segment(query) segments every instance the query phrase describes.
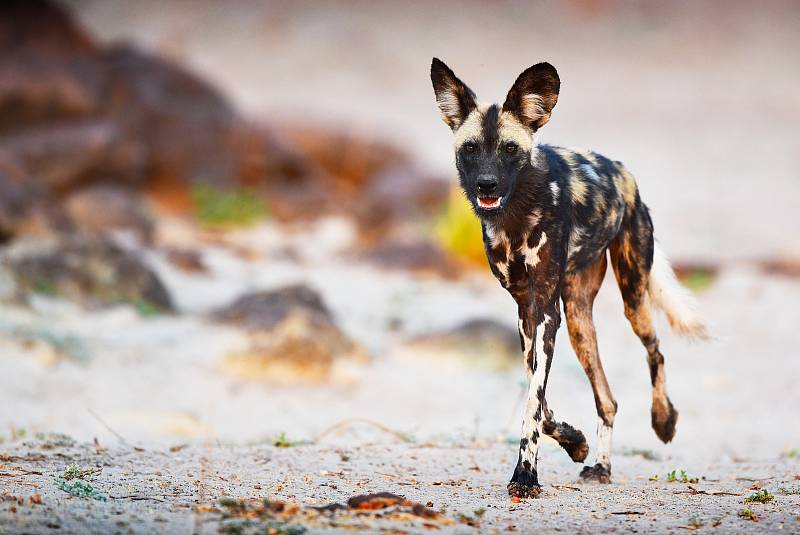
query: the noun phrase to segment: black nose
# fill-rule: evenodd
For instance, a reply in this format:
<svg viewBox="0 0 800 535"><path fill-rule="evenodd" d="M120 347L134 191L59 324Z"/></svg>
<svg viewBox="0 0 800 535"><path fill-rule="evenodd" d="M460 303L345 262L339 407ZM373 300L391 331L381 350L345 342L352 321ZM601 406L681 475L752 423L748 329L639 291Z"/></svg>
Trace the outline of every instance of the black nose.
<svg viewBox="0 0 800 535"><path fill-rule="evenodd" d="M482 194L492 194L496 189L498 185L498 179L493 175L484 174L478 176L477 181L478 192Z"/></svg>

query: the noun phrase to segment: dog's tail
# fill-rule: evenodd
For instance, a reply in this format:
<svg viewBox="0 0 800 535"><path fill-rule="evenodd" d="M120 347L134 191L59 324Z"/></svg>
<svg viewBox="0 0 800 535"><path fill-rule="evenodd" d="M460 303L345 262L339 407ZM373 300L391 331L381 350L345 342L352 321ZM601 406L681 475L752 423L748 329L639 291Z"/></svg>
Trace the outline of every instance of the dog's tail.
<svg viewBox="0 0 800 535"><path fill-rule="evenodd" d="M649 293L651 302L654 307L664 312L672 329L678 334L695 339L708 339L709 335L706 325L698 310L697 301L689 290L681 284L659 244L655 241L654 248L654 256L649 279Z"/></svg>

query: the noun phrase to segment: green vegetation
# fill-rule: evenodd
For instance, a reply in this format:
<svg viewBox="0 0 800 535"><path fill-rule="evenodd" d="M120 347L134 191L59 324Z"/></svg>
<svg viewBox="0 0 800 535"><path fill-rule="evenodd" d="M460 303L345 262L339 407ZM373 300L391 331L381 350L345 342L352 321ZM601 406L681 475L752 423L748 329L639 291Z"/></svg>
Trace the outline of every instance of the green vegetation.
<svg viewBox="0 0 800 535"><path fill-rule="evenodd" d="M698 529L703 526L703 522L701 518L697 516L690 516L687 522L687 527L694 530Z"/></svg>
<svg viewBox="0 0 800 535"><path fill-rule="evenodd" d="M295 441L292 441L288 439L284 432L281 432L272 445L279 448L290 448L299 445L299 442Z"/></svg>
<svg viewBox="0 0 800 535"><path fill-rule="evenodd" d="M751 494L744 499L745 503L752 503L756 502L764 504L769 502L773 500L774 496L766 489L761 489L761 490Z"/></svg>
<svg viewBox="0 0 800 535"><path fill-rule="evenodd" d="M695 268L687 272L682 279L682 283L688 288L694 292L699 293L709 289L712 285L716 276L711 270L699 268Z"/></svg>
<svg viewBox="0 0 800 535"><path fill-rule="evenodd" d="M161 314L162 310L159 306L149 301L145 300L139 300L131 303L141 318L151 318L157 316Z"/></svg>
<svg viewBox="0 0 800 535"><path fill-rule="evenodd" d="M690 477L685 470L673 470L667 474L666 478L667 482L695 483L699 483L699 478L695 477Z"/></svg>
<svg viewBox="0 0 800 535"><path fill-rule="evenodd" d="M195 216L201 224L210 227L232 227L252 225L267 215L267 211L264 202L256 193L244 189L232 190L221 189L207 184L195 186L192 192Z"/></svg>
<svg viewBox="0 0 800 535"><path fill-rule="evenodd" d="M747 508L743 508L738 512L738 516L745 519L755 521L759 520L757 516L751 509Z"/></svg>
<svg viewBox="0 0 800 535"><path fill-rule="evenodd" d="M52 281L47 280L42 278L37 278L33 283L31 288L34 293L36 293L48 296L56 296L56 288Z"/></svg>
<svg viewBox="0 0 800 535"><path fill-rule="evenodd" d="M11 442L15 442L22 439L26 437L26 432L25 428L18 428L12 425L11 428L10 434L7 438L3 436L0 436L0 444L7 441Z"/></svg>
<svg viewBox="0 0 800 535"><path fill-rule="evenodd" d="M91 498L100 501L107 501L108 497L107 495L89 483L81 479L76 479L72 481L68 481L63 478L56 478L55 483L57 487L74 496L84 498Z"/></svg>
<svg viewBox="0 0 800 535"><path fill-rule="evenodd" d="M62 477L65 481L69 481L75 479L84 479L95 475L100 472L100 470L92 467L87 468L83 468L76 463L72 463L66 468Z"/></svg>
<svg viewBox="0 0 800 535"><path fill-rule="evenodd" d="M437 219L434 226L434 234L440 246L455 257L469 264L485 266L486 262L480 223L473 212L470 204L459 188L453 188L442 212Z"/></svg>
<svg viewBox="0 0 800 535"><path fill-rule="evenodd" d="M108 495L101 491L84 479L97 475L101 470L93 467L85 468L82 467L76 463L72 463L66 467L62 476L55 478L55 485L62 490L74 496L84 498L91 498L100 501L107 501Z"/></svg>

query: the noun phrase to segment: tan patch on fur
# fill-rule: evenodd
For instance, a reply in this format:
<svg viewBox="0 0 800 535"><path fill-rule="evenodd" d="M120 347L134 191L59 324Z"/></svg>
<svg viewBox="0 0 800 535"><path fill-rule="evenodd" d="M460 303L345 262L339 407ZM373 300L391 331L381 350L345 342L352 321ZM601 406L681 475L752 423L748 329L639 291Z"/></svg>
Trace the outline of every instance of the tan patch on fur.
<svg viewBox="0 0 800 535"><path fill-rule="evenodd" d="M500 146L507 142L515 142L523 151L528 151L533 147L532 131L525 126L510 112L501 112L499 116L499 126L498 130L500 141Z"/></svg>
<svg viewBox="0 0 800 535"><path fill-rule="evenodd" d="M459 93L460 89L454 82L449 81L446 90L436 93L436 100L442 116L443 121L452 128L459 127L459 117L461 113L461 108L459 100Z"/></svg>
<svg viewBox="0 0 800 535"><path fill-rule="evenodd" d="M520 113L531 122L543 117L546 116L544 104L542 97L536 94L526 94L522 96Z"/></svg>
<svg viewBox="0 0 800 535"><path fill-rule="evenodd" d="M614 176L614 181L617 188L620 192L626 204L630 207L634 205L637 192L637 186L634 177L624 169L621 169L619 173Z"/></svg>
<svg viewBox="0 0 800 535"><path fill-rule="evenodd" d="M468 141L480 142L483 138L482 125L483 117L485 112L488 108L490 104L479 104L476 110L473 110L470 114L455 132L454 146L456 150L464 143Z"/></svg>
<svg viewBox="0 0 800 535"><path fill-rule="evenodd" d="M571 178L570 185L570 192L573 204L584 204L586 200L586 196L588 191L585 182L577 175L573 174Z"/></svg>

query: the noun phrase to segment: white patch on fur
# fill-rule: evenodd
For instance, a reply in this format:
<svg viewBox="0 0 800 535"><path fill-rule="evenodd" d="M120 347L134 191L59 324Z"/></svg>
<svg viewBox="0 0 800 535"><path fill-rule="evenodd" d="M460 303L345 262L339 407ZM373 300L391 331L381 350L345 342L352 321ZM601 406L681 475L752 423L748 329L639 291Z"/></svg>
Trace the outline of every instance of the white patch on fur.
<svg viewBox="0 0 800 535"><path fill-rule="evenodd" d="M506 235L502 230L497 230L490 224L486 224L486 233L489 239L491 246L494 247L498 245L502 245L506 253L506 262L499 262L495 265L503 277L503 282L508 283L509 279L510 245Z"/></svg>
<svg viewBox="0 0 800 535"><path fill-rule="evenodd" d="M530 368L527 364L527 357L532 347L532 339L527 336L524 331L523 325L524 321L520 318L518 321L518 327L520 335L523 340L523 363L524 363L528 380L530 383L532 376L532 372Z"/></svg>
<svg viewBox="0 0 800 535"><path fill-rule="evenodd" d="M652 306L664 312L672 329L677 333L691 338L708 339L707 327L698 311L697 303L691 292L680 283L659 243L655 242L654 255L650 275L648 288Z"/></svg>
<svg viewBox="0 0 800 535"><path fill-rule="evenodd" d="M450 90L446 90L437 95L437 103L444 118L445 122L457 124L458 117L460 113L460 104L458 98L455 93Z"/></svg>
<svg viewBox="0 0 800 535"><path fill-rule="evenodd" d="M545 327L552 319L545 314L542 321L537 327L536 342L533 348L536 371L531 375L522 429L522 437L527 438L531 437L535 429L539 434L539 439L536 444L529 442L522 460L528 460L535 469L538 449L538 444L542 438L542 425L544 417L543 413L538 421L534 421L534 416L539 408L539 402L537 394L539 388L543 387L545 378L547 357L543 350L543 340Z"/></svg>
<svg viewBox="0 0 800 535"><path fill-rule="evenodd" d="M542 97L536 94L524 94L521 99L520 114L530 122L532 123L541 117L545 115L544 103Z"/></svg>
<svg viewBox="0 0 800 535"><path fill-rule="evenodd" d="M541 134L541 131L537 131L532 138L532 145L530 153L530 162L532 166L536 168L540 168L545 163L544 161L543 154L539 147Z"/></svg>
<svg viewBox="0 0 800 535"><path fill-rule="evenodd" d="M479 142L483 139L482 126L483 113L488 106L484 104L480 104L477 109L471 112L460 126L455 130L454 137L454 147L457 151L463 143L469 141Z"/></svg>
<svg viewBox="0 0 800 535"><path fill-rule="evenodd" d="M526 264L530 267L534 267L538 264L540 260L539 256L539 252L541 248L547 241L547 235L543 232L541 237L537 245L532 248L524 247L523 252L525 259Z"/></svg>
<svg viewBox="0 0 800 535"><path fill-rule="evenodd" d="M610 468L610 454L611 450L612 428L611 426L606 425L602 418L598 417L597 432L598 443L597 448L597 455L596 462L607 468Z"/></svg>
<svg viewBox="0 0 800 535"><path fill-rule="evenodd" d="M591 165L587 164L581 164L579 168L583 176L593 182L600 182L601 180L600 176L598 175L596 171Z"/></svg>
<svg viewBox="0 0 800 535"><path fill-rule="evenodd" d="M585 235L585 229L581 227L575 226L570 234L568 246L568 257L572 258L571 257L578 252L579 252L583 245L578 245L578 243Z"/></svg>
<svg viewBox="0 0 800 535"><path fill-rule="evenodd" d="M550 187L553 197L553 204L555 207L558 203L558 199L560 191L560 188L557 182L553 181L554 182L550 182Z"/></svg>
<svg viewBox="0 0 800 535"><path fill-rule="evenodd" d="M511 141L517 144L521 150L527 151L531 149L533 145L533 141L530 129L525 126L512 114L508 112L501 112L499 115L499 127L498 131L500 140L498 147L501 151L505 143Z"/></svg>

